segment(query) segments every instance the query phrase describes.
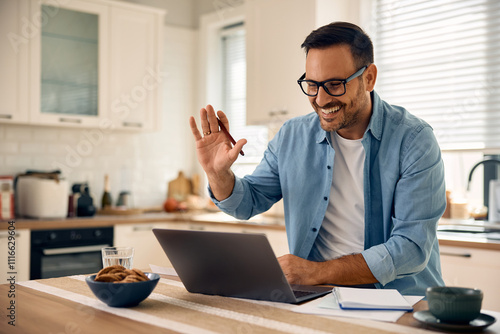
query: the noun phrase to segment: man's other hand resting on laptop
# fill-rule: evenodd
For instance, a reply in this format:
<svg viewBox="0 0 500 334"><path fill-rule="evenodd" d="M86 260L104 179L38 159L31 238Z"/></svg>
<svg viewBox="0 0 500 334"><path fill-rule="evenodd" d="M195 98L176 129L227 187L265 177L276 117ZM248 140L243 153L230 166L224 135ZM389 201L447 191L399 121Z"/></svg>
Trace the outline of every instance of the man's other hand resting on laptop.
<svg viewBox="0 0 500 334"><path fill-rule="evenodd" d="M329 284L334 283L340 285L358 285L375 283L377 282L363 258L361 254L348 255L334 260L319 262L309 261L294 255L288 254L277 258L287 279L290 284L310 285Z"/></svg>

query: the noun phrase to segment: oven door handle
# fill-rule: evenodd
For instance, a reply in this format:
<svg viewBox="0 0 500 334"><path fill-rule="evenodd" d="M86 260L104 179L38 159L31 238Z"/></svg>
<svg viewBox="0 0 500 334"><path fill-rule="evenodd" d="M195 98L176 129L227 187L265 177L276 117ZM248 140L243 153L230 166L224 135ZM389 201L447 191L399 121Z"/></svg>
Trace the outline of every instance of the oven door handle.
<svg viewBox="0 0 500 334"><path fill-rule="evenodd" d="M75 253L83 253L101 251L101 248L111 246L108 244L103 244L101 245L84 246L76 247L55 248L53 249L43 249L42 251L44 255L59 255Z"/></svg>

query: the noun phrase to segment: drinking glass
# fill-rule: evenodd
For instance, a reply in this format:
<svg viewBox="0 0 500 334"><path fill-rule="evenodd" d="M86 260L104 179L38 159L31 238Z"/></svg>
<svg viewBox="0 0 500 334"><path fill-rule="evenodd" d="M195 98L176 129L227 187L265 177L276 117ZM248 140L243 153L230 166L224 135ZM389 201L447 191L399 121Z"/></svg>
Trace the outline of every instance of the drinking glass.
<svg viewBox="0 0 500 334"><path fill-rule="evenodd" d="M102 249L102 259L104 268L109 266L116 265L121 265L128 269L132 269L133 262L134 248L132 247L106 247Z"/></svg>

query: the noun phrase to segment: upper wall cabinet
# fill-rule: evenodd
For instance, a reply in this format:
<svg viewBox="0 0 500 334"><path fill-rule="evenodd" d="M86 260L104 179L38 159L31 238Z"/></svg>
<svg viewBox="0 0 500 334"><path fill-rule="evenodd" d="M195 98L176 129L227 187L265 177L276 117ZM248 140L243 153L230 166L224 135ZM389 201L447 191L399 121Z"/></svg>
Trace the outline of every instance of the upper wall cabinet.
<svg viewBox="0 0 500 334"><path fill-rule="evenodd" d="M109 7L104 4L76 0L65 2L57 7L34 0L32 6L33 18L39 19L40 32L36 34L31 42L31 96L33 100L33 105L30 109L31 121L36 124L61 125L95 127L99 126L99 122L107 117L109 68Z"/></svg>
<svg viewBox="0 0 500 334"><path fill-rule="evenodd" d="M161 93L161 84L164 79L160 65L161 42L160 29L162 22L161 17L154 12L139 12L132 8L126 8L112 7L111 12L111 57L112 61L110 65L111 72L110 111L110 118L116 126L125 129L154 129L159 122L159 116Z"/></svg>
<svg viewBox="0 0 500 334"><path fill-rule="evenodd" d="M306 114L313 111L307 97L301 91L296 81L305 71L305 52L300 48L304 40L313 29L333 21L350 21L354 23L359 23L360 3L365 0L253 0L245 2L246 10L247 48L247 124L251 125L260 124L268 124L277 118L283 119Z"/></svg>
<svg viewBox="0 0 500 334"><path fill-rule="evenodd" d="M141 6L105 0L67 0L63 1L43 0L30 0L30 8L21 7L16 0L0 0L1 8L0 32L12 30L17 32L25 42L28 55L26 60L20 55L7 55L8 63L21 63L10 76L22 80L20 69L28 72L27 89L14 89L8 79L0 78L0 85L10 86L11 100L6 106L18 123L80 127L124 129L153 129L160 111L159 94L160 80L155 80L154 90L146 72L161 73L160 64L162 44L160 35L162 28L164 11ZM4 7L9 10L20 23L13 20L4 23ZM14 104L24 94L28 103ZM10 115L4 110L0 110L2 114Z"/></svg>
<svg viewBox="0 0 500 334"><path fill-rule="evenodd" d="M28 88L29 77L28 68L28 64L29 46L25 24L22 19L29 17L29 2L25 1L9 0L0 0L0 102L0 123L24 123L28 122L28 103L29 99Z"/></svg>

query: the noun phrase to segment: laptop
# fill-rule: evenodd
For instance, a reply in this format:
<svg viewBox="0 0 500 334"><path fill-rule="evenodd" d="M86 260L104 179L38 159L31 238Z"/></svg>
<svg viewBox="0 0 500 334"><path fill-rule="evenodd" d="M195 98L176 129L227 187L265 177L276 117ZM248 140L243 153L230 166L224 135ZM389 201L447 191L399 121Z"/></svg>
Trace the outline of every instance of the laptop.
<svg viewBox="0 0 500 334"><path fill-rule="evenodd" d="M297 304L324 295L333 291L331 287L296 285L290 285L285 276L265 234L237 233L183 230L159 229L152 230L188 292L212 295Z"/></svg>

